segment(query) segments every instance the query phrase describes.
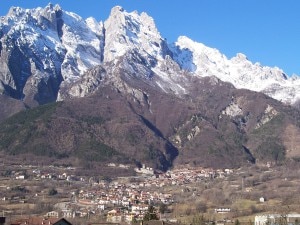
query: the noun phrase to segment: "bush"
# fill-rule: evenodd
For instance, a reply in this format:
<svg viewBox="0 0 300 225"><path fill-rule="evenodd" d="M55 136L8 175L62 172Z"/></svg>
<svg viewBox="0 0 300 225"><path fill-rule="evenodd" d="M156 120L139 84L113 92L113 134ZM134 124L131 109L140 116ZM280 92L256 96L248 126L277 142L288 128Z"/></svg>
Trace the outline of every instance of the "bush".
<svg viewBox="0 0 300 225"><path fill-rule="evenodd" d="M196 211L199 213L205 213L207 210L207 206L204 202L200 202L198 203L197 203L196 207Z"/></svg>
<svg viewBox="0 0 300 225"><path fill-rule="evenodd" d="M58 194L58 192L55 188L51 188L48 193L49 196L53 196L57 194Z"/></svg>

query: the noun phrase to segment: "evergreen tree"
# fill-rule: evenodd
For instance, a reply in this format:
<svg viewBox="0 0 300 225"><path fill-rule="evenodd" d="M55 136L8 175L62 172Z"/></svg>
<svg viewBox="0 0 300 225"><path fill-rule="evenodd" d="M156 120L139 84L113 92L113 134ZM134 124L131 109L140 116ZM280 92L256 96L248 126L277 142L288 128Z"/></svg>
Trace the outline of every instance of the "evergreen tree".
<svg viewBox="0 0 300 225"><path fill-rule="evenodd" d="M240 225L240 222L237 218L235 221L235 225Z"/></svg>
<svg viewBox="0 0 300 225"><path fill-rule="evenodd" d="M155 210L154 206L150 205L147 212L144 216L143 221L158 220L159 220L159 219L155 211Z"/></svg>
<svg viewBox="0 0 300 225"><path fill-rule="evenodd" d="M162 214L164 214L168 207L166 204L162 203L159 205L159 212Z"/></svg>
<svg viewBox="0 0 300 225"><path fill-rule="evenodd" d="M48 193L49 196L52 196L58 194L58 192L55 188L51 188Z"/></svg>

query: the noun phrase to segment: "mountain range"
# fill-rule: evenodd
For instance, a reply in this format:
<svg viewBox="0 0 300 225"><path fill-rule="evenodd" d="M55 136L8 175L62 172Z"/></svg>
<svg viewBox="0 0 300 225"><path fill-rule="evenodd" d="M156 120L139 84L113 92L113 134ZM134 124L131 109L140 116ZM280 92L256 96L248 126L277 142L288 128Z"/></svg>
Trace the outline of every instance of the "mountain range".
<svg viewBox="0 0 300 225"><path fill-rule="evenodd" d="M49 4L45 8L25 9L13 6L6 16L0 17L0 121L0 149L10 154L30 153L63 159L74 157L91 161L114 161L130 163L146 163L156 168L165 170L175 165L188 164L218 167L233 166L270 161L281 162L287 159L298 160L300 155L299 142L299 120L298 101L300 94L300 80L298 76L289 77L279 68L273 68L250 62L245 55L240 53L235 57L229 59L217 50L193 41L187 37L182 36L174 43L169 43L159 33L152 18L145 13L127 12L120 6L113 7L106 22L98 22L93 18L84 19L74 13L65 11L58 5Z"/></svg>

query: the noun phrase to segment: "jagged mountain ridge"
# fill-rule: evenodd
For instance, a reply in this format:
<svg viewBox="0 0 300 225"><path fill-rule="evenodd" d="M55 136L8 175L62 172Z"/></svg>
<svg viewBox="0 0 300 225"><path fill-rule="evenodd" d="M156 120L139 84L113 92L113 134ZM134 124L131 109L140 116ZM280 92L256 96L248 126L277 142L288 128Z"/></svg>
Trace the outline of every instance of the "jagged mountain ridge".
<svg viewBox="0 0 300 225"><path fill-rule="evenodd" d="M247 59L246 55L239 53L233 58L229 59L216 49L210 48L200 43L197 43L186 37L183 36L178 38L178 41L172 45L173 51L175 54L174 59L180 64L182 68L194 73L199 76L216 76L223 81L232 83L236 88L252 90L253 91L263 92L271 97L288 104L295 104L299 98L299 87L300 81L298 76L289 77L280 69L276 67L261 66L260 63L253 63Z"/></svg>
<svg viewBox="0 0 300 225"><path fill-rule="evenodd" d="M24 100L24 102L30 105L35 105L49 102L56 101L59 89L62 81L76 80L76 78L90 67L97 65L101 62L101 34L95 33L89 27L93 20L85 21L77 15L72 13L64 12L58 5L54 6L50 4L44 8L40 8L28 10L22 9L18 7L12 7L6 17L1 17L1 40L2 44L1 53L1 62L2 66L1 75L1 82L5 93L13 97Z"/></svg>
<svg viewBox="0 0 300 225"><path fill-rule="evenodd" d="M252 64L243 54L239 54L235 57L229 60L217 50L207 47L203 44L194 42L186 37L179 37L176 43L168 44L158 31L152 18L145 13L133 12L129 13L119 6L113 8L109 17L104 23L91 18L85 20L73 13L64 11L57 5L50 4L44 8L28 9L22 9L18 7L12 7L7 15L1 18L0 28L1 52L0 88L1 92L18 99L22 99L27 105L31 106L64 99L68 97L82 97L96 90L100 82L93 83L88 86L84 86L84 73L96 65L110 63L115 64L121 56L132 54L142 62L144 67L141 75L148 79L154 76L159 77L160 82L158 86L165 90L169 89L173 92L179 94L184 93L183 84L174 76L170 79L165 67L166 61L176 67L187 72L191 76L216 76L223 81L230 82L236 87L262 92L280 101L291 104L296 103L300 94L300 82L298 77L288 78L280 68L263 67L258 63ZM78 89L78 82L82 83ZM134 73L135 68L131 65Z"/></svg>
<svg viewBox="0 0 300 225"><path fill-rule="evenodd" d="M291 78L287 78L281 70L252 64L241 54L230 60L217 51L183 37L173 44L169 44L161 36L155 26L153 19L146 14L129 13L120 7L113 8L110 16L104 23L95 21L92 17L85 20L73 13L63 11L60 7L49 4L47 7L28 10L13 7L7 16L1 18L1 50L0 88L6 103L15 107L6 107L6 112L0 115L4 118L19 110L58 100L64 102L27 111L5 121L0 126L0 149L12 154L31 153L63 158L76 157L89 160L94 159L146 163L163 170L177 164L188 164L218 167L237 166L248 163L272 161L281 162L286 158L297 159L300 151L295 143L299 143L299 112L263 94L242 89L237 89L230 83L231 77L239 84L248 83L257 88L255 81L268 80L267 84L274 82L284 91L281 81L291 82ZM294 102L298 95L291 89L289 95Z"/></svg>

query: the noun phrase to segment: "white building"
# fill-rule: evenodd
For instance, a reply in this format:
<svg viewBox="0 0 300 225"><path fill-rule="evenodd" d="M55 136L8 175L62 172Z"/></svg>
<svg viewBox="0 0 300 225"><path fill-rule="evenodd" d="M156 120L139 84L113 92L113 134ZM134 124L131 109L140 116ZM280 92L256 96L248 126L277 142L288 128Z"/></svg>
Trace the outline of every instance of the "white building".
<svg viewBox="0 0 300 225"><path fill-rule="evenodd" d="M75 218L75 212L74 212L70 209L65 209L61 210L62 212L62 217L67 218Z"/></svg>
<svg viewBox="0 0 300 225"><path fill-rule="evenodd" d="M231 209L229 208L216 208L215 211L217 213L227 213L231 212Z"/></svg>
<svg viewBox="0 0 300 225"><path fill-rule="evenodd" d="M255 224L253 225L268 225L266 224L274 225L282 223L279 221L284 220L286 220L287 224L292 225L300 222L300 214L267 214L265 215L259 215L255 216Z"/></svg>
<svg viewBox="0 0 300 225"><path fill-rule="evenodd" d="M265 198L264 197L260 197L259 200L260 203L264 203L265 202Z"/></svg>
<svg viewBox="0 0 300 225"><path fill-rule="evenodd" d="M46 217L57 218L59 217L59 213L56 211L50 211L52 212L47 212L46 216L45 214Z"/></svg>
<svg viewBox="0 0 300 225"><path fill-rule="evenodd" d="M153 168L149 167L146 167L144 163L142 166L142 168L135 168L135 170L137 173L141 173L149 175L154 175L154 171Z"/></svg>
<svg viewBox="0 0 300 225"><path fill-rule="evenodd" d="M17 178L15 179L20 180L24 180L25 179L25 175L19 175L15 177Z"/></svg>
<svg viewBox="0 0 300 225"><path fill-rule="evenodd" d="M101 204L97 206L98 208L99 209L103 211L104 209L105 211L105 205L103 204Z"/></svg>

